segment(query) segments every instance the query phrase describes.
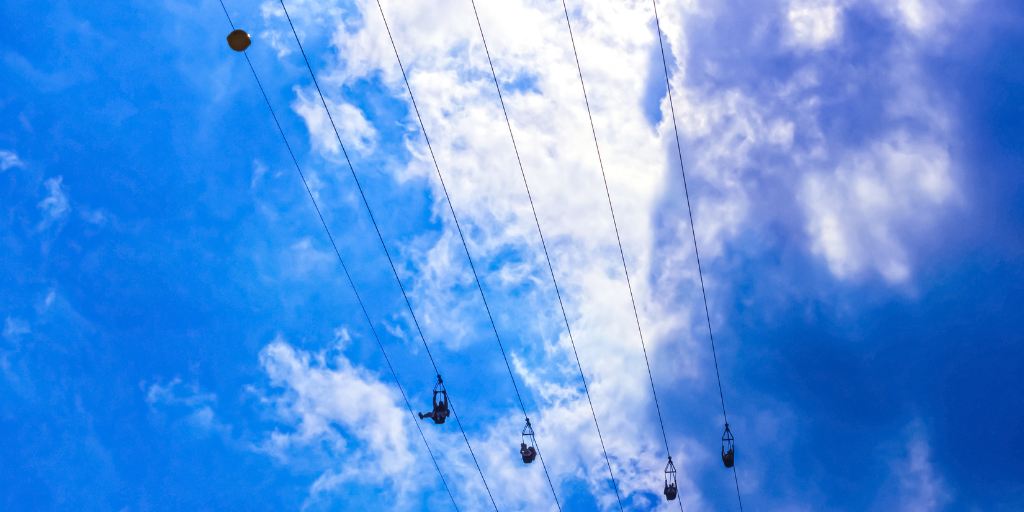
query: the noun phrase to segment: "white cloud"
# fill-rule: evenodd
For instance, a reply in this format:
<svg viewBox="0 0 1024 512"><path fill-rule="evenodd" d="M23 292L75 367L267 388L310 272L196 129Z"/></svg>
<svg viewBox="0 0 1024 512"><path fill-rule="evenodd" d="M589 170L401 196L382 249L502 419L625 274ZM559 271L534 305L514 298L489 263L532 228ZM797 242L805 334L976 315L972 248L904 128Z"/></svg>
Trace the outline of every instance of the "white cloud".
<svg viewBox="0 0 1024 512"><path fill-rule="evenodd" d="M341 354L328 365L324 353L312 354L294 348L279 337L260 352L260 361L273 387L282 389L281 393L265 397L278 419L295 429L288 432L275 431L260 446L261 450L285 462L309 449L324 445L339 458L349 462L327 470L314 486L314 491L351 481L380 482L387 478L411 475L430 468L414 466L414 455L409 445L416 435L407 428L408 412L400 406L398 393L365 370L355 366Z"/></svg>
<svg viewBox="0 0 1024 512"><path fill-rule="evenodd" d="M267 30L260 33L261 39L277 52L278 58L283 58L292 54L292 39L289 33L273 30Z"/></svg>
<svg viewBox="0 0 1024 512"><path fill-rule="evenodd" d="M12 388L23 397L31 397L34 393L32 380L29 376L29 370L24 358L19 359L17 355L21 348L21 337L31 332L31 325L21 318L8 316L5 320L2 335L10 346L0 345L0 372Z"/></svg>
<svg viewBox="0 0 1024 512"><path fill-rule="evenodd" d="M341 149L336 135L318 94L313 87L305 89L295 86L296 99L292 104L292 109L303 118L311 135L314 148L324 154L341 156ZM345 102L336 102L325 95L325 100L331 111L334 123L347 149L366 155L374 149L378 133L366 119L361 110ZM329 85L325 81L324 86Z"/></svg>
<svg viewBox="0 0 1024 512"><path fill-rule="evenodd" d="M883 12L895 19L914 36L932 39L945 39L942 29L954 25L962 16L977 1L973 0L874 0Z"/></svg>
<svg viewBox="0 0 1024 512"><path fill-rule="evenodd" d="M0 150L0 171L5 171L11 168L21 167L25 166L19 158L17 154L12 151L6 150Z"/></svg>
<svg viewBox="0 0 1024 512"><path fill-rule="evenodd" d="M87 208L82 208L80 212L82 219L91 224L102 226L107 222L108 218L107 214L101 209L91 210Z"/></svg>
<svg viewBox="0 0 1024 512"><path fill-rule="evenodd" d="M906 429L911 433L905 447L905 457L899 459L892 464L893 472L897 479L900 492L900 512L935 512L943 509L952 500L952 495L946 483L935 467L931 457L931 448L923 427L919 422L914 422Z"/></svg>
<svg viewBox="0 0 1024 512"><path fill-rule="evenodd" d="M55 178L51 178L45 181L44 184L48 191L49 195L37 205L42 211L44 216L37 229L44 229L54 222L62 220L66 217L70 207L69 201L66 192L62 186L62 175Z"/></svg>
<svg viewBox="0 0 1024 512"><path fill-rule="evenodd" d="M166 404L183 405L189 407L194 407L209 403L216 403L216 395L212 393L204 393L200 391L197 385L189 385L185 395L180 395L176 389L183 381L179 378L175 378L165 385L158 383L151 384L146 391L146 403L152 406L159 404Z"/></svg>
<svg viewBox="0 0 1024 512"><path fill-rule="evenodd" d="M843 278L856 276L868 268L879 271L889 282L901 282L910 278L911 264L906 247L900 238L901 232L930 227L939 208L954 198L954 185L950 174L951 160L947 149L933 143L917 141L900 132L865 151L854 153L842 161L833 173L812 174L805 177L803 198L808 220L807 229L812 241L812 250L825 258L832 273Z"/></svg>
<svg viewBox="0 0 1024 512"><path fill-rule="evenodd" d="M351 343L352 339L346 327L339 327L334 330L334 349L340 351L345 350Z"/></svg>
<svg viewBox="0 0 1024 512"><path fill-rule="evenodd" d="M797 45L801 45L813 48L820 48L838 39L841 35L841 21L842 7L834 0L790 0L787 15L791 32L792 42Z"/></svg>
<svg viewBox="0 0 1024 512"><path fill-rule="evenodd" d="M182 386L181 378L174 378L165 385L154 383L146 387L144 382L140 384L146 391L146 402L154 414L163 414L167 411L177 408L185 411L182 421L203 435L216 433L230 442L231 427L221 422L212 408L216 405L217 399L216 394L203 392L196 383Z"/></svg>
<svg viewBox="0 0 1024 512"><path fill-rule="evenodd" d="M258 159L253 161L253 171L250 186L250 190L253 191L262 183L264 177L268 171L268 167Z"/></svg>
<svg viewBox="0 0 1024 512"><path fill-rule="evenodd" d="M9 342L16 345L22 334L27 334L31 332L31 328L28 322L16 317L6 317L4 328L2 335Z"/></svg>
<svg viewBox="0 0 1024 512"><path fill-rule="evenodd" d="M311 239L304 238L290 246L290 254L287 255L286 260L292 263L291 270L291 274L297 277L304 277L313 272L318 272L333 267L336 256L331 252L318 250L313 245Z"/></svg>
<svg viewBox="0 0 1024 512"><path fill-rule="evenodd" d="M898 0L894 5L902 20L910 30L920 32L925 30L938 23L945 14L938 2L917 0Z"/></svg>

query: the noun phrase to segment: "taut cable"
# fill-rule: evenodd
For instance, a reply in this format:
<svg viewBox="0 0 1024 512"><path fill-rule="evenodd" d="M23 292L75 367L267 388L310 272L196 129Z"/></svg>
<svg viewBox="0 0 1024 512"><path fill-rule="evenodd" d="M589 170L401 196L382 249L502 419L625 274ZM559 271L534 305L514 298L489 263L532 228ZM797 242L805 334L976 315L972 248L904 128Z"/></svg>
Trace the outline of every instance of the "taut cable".
<svg viewBox="0 0 1024 512"><path fill-rule="evenodd" d="M363 189L354 170L354 167L341 139L329 109L326 103L308 59L302 46L293 23L282 0L281 4L293 33L315 85L319 96L323 104L347 162L352 176L360 193L361 198L370 218L403 296L408 310L434 369L436 374L440 377L441 373L432 355L405 289L372 212ZM454 416L466 443L493 507L497 511L497 506L469 440L454 405L450 394L448 394L448 406Z"/></svg>
<svg viewBox="0 0 1024 512"><path fill-rule="evenodd" d="M413 418L413 422L419 433L456 511L459 510L450 489L433 453L418 422L409 400L400 382L396 372L371 321L365 306L357 290L353 280L328 228L301 169L258 77L246 53L243 53L257 83L279 131L310 198L340 262L349 283L386 362L395 382L401 393L408 409ZM222 0L221 4L230 25L235 28Z"/></svg>
<svg viewBox="0 0 1024 512"><path fill-rule="evenodd" d="M712 349L724 420L727 427L728 422L719 368L711 324L708 304L699 256L691 206L687 187L685 170L681 154L681 145L674 107L662 33L660 27L660 21L657 10L656 0L652 0L656 22L666 84L675 137L680 168L682 175L687 206L690 221L691 233L693 240L707 322ZM742 511L742 502L738 482L737 470L733 464L734 479L740 510Z"/></svg>

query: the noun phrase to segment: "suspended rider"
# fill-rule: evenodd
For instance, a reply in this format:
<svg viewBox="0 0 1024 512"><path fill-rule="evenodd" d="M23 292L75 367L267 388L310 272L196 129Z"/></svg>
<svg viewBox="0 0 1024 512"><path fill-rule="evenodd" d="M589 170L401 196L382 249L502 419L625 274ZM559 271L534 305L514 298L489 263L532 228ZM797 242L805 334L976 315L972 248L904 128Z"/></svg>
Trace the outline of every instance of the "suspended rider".
<svg viewBox="0 0 1024 512"><path fill-rule="evenodd" d="M433 420L435 424L443 424L450 413L448 405L447 394L440 376L438 374L438 381L433 391L433 411L428 413L419 413L419 419L429 418Z"/></svg>
<svg viewBox="0 0 1024 512"><path fill-rule="evenodd" d="M537 455L536 449L532 446L529 446L525 443L521 443L521 448L520 452L524 463L530 463L534 461Z"/></svg>

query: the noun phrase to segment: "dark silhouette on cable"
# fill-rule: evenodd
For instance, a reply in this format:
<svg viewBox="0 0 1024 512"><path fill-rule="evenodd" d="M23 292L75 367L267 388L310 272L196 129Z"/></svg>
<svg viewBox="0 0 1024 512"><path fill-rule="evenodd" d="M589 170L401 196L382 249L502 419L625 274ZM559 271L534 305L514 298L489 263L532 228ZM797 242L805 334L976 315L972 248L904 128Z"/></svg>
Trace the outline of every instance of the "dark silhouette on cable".
<svg viewBox="0 0 1024 512"><path fill-rule="evenodd" d="M435 424L443 424L450 413L448 406L447 394L443 384L443 381L440 375L438 375L436 384L433 390L433 410L428 413L419 413L419 419L429 418L433 420ZM439 395L441 398L439 401Z"/></svg>
<svg viewBox="0 0 1024 512"><path fill-rule="evenodd" d="M734 464L735 448L733 435L729 429L728 423L725 424L725 430L722 439L722 459L726 468L732 468Z"/></svg>
<svg viewBox="0 0 1024 512"><path fill-rule="evenodd" d="M251 37L244 31L240 29L235 29L226 37L230 48L237 52L243 52L251 45Z"/></svg>
<svg viewBox="0 0 1024 512"><path fill-rule="evenodd" d="M527 447L526 443L521 443L521 448L520 452L524 463L531 463L536 457L537 453L534 447L531 446Z"/></svg>
<svg viewBox="0 0 1024 512"><path fill-rule="evenodd" d="M533 445L535 442L535 435L529 420L527 417L525 426L522 433L522 440L520 452L523 462L528 464L534 461L537 456L537 452Z"/></svg>
<svg viewBox="0 0 1024 512"><path fill-rule="evenodd" d="M665 482L664 493L668 501L674 500L677 496L678 488L677 490L676 470L672 461L671 457L668 458L668 463L665 470Z"/></svg>

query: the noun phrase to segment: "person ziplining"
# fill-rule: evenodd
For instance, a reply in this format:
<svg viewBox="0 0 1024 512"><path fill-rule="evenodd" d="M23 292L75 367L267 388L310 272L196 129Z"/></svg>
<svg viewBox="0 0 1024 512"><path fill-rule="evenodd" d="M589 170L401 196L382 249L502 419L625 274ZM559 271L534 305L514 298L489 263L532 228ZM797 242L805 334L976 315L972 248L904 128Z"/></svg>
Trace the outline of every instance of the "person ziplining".
<svg viewBox="0 0 1024 512"><path fill-rule="evenodd" d="M534 446L535 442L535 435L531 424L529 418L526 418L526 424L522 433L522 439L520 452L523 462L528 464L533 462L537 456L537 452Z"/></svg>
<svg viewBox="0 0 1024 512"><path fill-rule="evenodd" d="M678 490L676 476L676 469L672 461L671 456L668 456L668 463L665 470L665 486L663 492L669 502L676 498Z"/></svg>
<svg viewBox="0 0 1024 512"><path fill-rule="evenodd" d="M722 448L721 453L723 462L726 468L730 468L734 467L735 448L734 439L729 427L728 423L725 424L725 430L722 439Z"/></svg>
<svg viewBox="0 0 1024 512"><path fill-rule="evenodd" d="M440 375L438 375L436 384L433 390L433 410L428 413L418 413L420 419L424 419L428 418L433 420L435 424L443 424L450 413L448 406L447 394L443 384L443 381Z"/></svg>

